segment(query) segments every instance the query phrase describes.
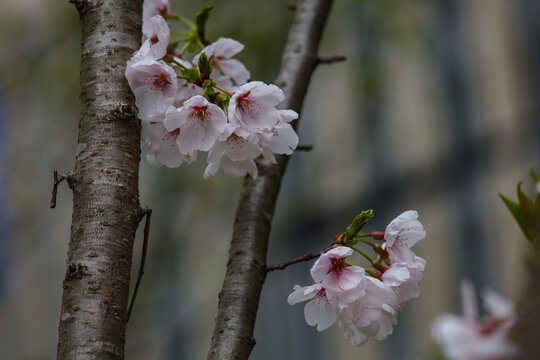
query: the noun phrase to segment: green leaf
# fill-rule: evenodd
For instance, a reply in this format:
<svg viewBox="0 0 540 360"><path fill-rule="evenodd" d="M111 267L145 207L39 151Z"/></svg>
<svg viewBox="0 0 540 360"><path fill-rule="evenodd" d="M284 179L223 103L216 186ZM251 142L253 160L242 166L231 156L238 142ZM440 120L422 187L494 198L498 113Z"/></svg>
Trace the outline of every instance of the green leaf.
<svg viewBox="0 0 540 360"><path fill-rule="evenodd" d="M209 60L204 52L199 56L198 63L198 65L199 71L203 79L207 79L209 78L212 71L211 64L212 55Z"/></svg>
<svg viewBox="0 0 540 360"><path fill-rule="evenodd" d="M534 206L532 201L520 190L521 182L518 184L517 191L518 199L521 209L521 211L525 225L526 225L528 234L529 234L528 238L531 243L536 250L540 252L540 211Z"/></svg>
<svg viewBox="0 0 540 360"><path fill-rule="evenodd" d="M189 82L191 83L195 83L199 77L199 73L197 69L195 68L185 68L187 69L182 69L182 74L180 77L180 78L185 79Z"/></svg>
<svg viewBox="0 0 540 360"><path fill-rule="evenodd" d="M526 224L523 218L523 216L520 205L501 194L499 194L500 198L501 198L516 221L520 227L525 236L530 240L530 236L527 229Z"/></svg>
<svg viewBox="0 0 540 360"><path fill-rule="evenodd" d="M344 234L344 243L353 245L359 241L354 239L363 227L374 215L373 210L367 210L358 215L357 215L351 224L346 230Z"/></svg>

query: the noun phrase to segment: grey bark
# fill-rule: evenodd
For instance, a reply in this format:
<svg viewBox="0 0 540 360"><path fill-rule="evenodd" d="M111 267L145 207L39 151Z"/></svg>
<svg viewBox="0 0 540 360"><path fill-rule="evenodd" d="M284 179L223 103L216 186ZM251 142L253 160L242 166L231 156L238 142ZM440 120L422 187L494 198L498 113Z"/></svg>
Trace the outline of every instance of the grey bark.
<svg viewBox="0 0 540 360"><path fill-rule="evenodd" d="M124 75L126 62L140 46L141 32L141 1L115 0L99 0L73 1L79 12L82 29L81 93L81 109L79 123L78 148L74 169L69 175L68 182L73 191L73 210L71 231L63 290L61 316L59 327L58 359L123 359L130 274L134 238L138 224L143 214L138 199L138 174L140 154L140 126L133 96Z"/></svg>
<svg viewBox="0 0 540 360"><path fill-rule="evenodd" d="M288 156L279 156L275 165L260 158L257 162L259 174L257 179L246 177L236 214L226 274L222 289L219 295L218 313L216 319L208 359L217 360L248 359L255 343L253 332L260 295L267 271L266 262L267 247L275 205L288 160ZM317 57L318 48L324 26L333 0L305 0L298 3L283 56L281 70L275 83L285 91L286 99L280 107L294 110L300 113L311 76L318 62Z"/></svg>

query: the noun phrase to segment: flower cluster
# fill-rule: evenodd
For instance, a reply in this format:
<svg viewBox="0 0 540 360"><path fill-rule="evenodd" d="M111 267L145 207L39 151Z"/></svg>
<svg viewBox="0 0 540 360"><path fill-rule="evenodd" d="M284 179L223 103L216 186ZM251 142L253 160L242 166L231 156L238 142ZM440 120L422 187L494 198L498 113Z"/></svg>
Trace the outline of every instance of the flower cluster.
<svg viewBox="0 0 540 360"><path fill-rule="evenodd" d="M407 211L396 218L387 227L385 233L357 234L365 221L351 234L347 232L337 238L332 249L322 254L311 268L311 275L315 283L310 286L303 287L296 285L288 300L291 305L310 299L304 309L306 322L321 331L331 326L337 321L342 328L345 336L353 345L360 346L371 337L383 341L393 330L393 325L397 323L397 314L404 302L419 295L418 281L421 280L425 266L425 260L415 255L410 248L426 235L416 211ZM349 263L347 259L355 250L369 259L374 268L366 269ZM353 245L361 241L372 246L379 256L375 261ZM365 241L367 237L385 241L380 245Z"/></svg>
<svg viewBox="0 0 540 360"><path fill-rule="evenodd" d="M442 314L432 323L432 336L442 347L445 356L452 360L505 360L516 359L519 354L518 346L509 340L509 331L514 327L518 318L512 302L490 289L486 289L482 295L485 307L487 311L487 317L481 320L478 319L478 311L476 301L476 295L472 284L464 281L461 287L463 315Z"/></svg>
<svg viewBox="0 0 540 360"><path fill-rule="evenodd" d="M283 91L276 86L257 81L249 82L250 73L242 63L232 57L243 49L243 45L233 39L221 38L205 47L189 62L184 59L185 51L201 44L199 25L186 21L193 28L184 39L185 43L180 52L175 51L182 41L171 41L171 32L165 19L182 18L169 12L169 6L167 0L145 0L143 16L143 44L127 63L126 76L134 94L142 123L142 147L149 162L157 167L164 165L171 168L195 161L199 151L208 152L208 165L204 174L205 178L212 176L221 168L225 173L235 176L249 175L257 177L257 169L254 159L261 155L271 162L276 162L274 154L292 154L298 143L298 137L290 123L299 116L293 110L278 110L277 106L285 99Z"/></svg>

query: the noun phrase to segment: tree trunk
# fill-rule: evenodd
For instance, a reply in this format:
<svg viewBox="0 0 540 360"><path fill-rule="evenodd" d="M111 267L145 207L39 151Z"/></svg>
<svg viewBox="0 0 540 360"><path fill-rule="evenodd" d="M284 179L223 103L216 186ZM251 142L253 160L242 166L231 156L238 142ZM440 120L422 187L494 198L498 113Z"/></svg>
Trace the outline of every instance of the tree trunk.
<svg viewBox="0 0 540 360"><path fill-rule="evenodd" d="M208 360L231 360L248 359L255 343L253 332L261 290L266 276L266 261L267 247L275 205L289 156L278 156L276 164L272 164L261 158L257 161L259 175L256 180L246 176L236 216L225 278L219 297L218 312L215 323L215 327L208 356ZM275 84L282 88L287 98L281 105L282 108L292 109L300 113L311 76L318 62L317 53L325 22L333 0L306 0L299 1L282 60L281 70Z"/></svg>
<svg viewBox="0 0 540 360"><path fill-rule="evenodd" d="M112 0L71 0L77 7L82 25L81 106L79 125L78 146L74 170L69 174L68 181L73 191L73 212L66 273L63 285L62 307L59 328L58 359L123 359L130 274L134 238L138 224L143 214L138 201L138 174L140 154L140 126L133 97L124 74L127 61L140 46L141 33L142 1Z"/></svg>

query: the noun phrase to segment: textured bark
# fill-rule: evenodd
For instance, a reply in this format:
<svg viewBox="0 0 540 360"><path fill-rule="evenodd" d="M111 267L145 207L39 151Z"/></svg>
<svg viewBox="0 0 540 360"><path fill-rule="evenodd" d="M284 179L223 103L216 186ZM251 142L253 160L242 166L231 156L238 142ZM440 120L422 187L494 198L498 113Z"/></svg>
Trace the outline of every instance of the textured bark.
<svg viewBox="0 0 540 360"><path fill-rule="evenodd" d="M275 205L288 160L288 156L279 156L275 165L261 159L257 160L259 175L257 179L246 177L236 216L225 278L219 297L218 311L208 359L217 360L248 359L255 343L253 332L260 295L266 275L266 263L267 247ZM275 83L285 91L286 100L281 104L282 108L292 109L300 113L311 76L318 62L317 57L318 47L326 19L333 0L304 0L298 4L282 60L281 71Z"/></svg>
<svg viewBox="0 0 540 360"><path fill-rule="evenodd" d="M73 209L71 233L67 258L67 267L63 287L62 307L59 328L58 359L123 359L130 274L134 237L142 213L138 198L138 174L140 154L140 126L133 97L124 74L127 61L140 46L141 32L141 1L115 0L103 1L99 0L83 1L73 1L78 9L82 26L81 103L78 142L79 146L74 169L69 175L68 182L73 191Z"/></svg>

